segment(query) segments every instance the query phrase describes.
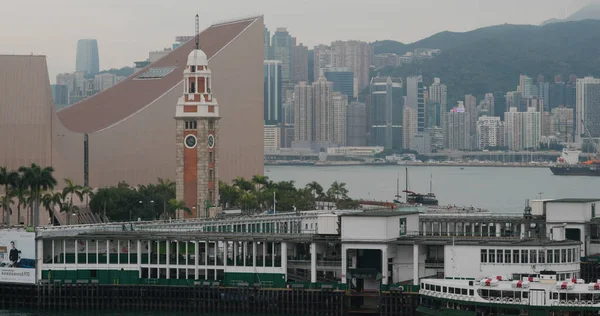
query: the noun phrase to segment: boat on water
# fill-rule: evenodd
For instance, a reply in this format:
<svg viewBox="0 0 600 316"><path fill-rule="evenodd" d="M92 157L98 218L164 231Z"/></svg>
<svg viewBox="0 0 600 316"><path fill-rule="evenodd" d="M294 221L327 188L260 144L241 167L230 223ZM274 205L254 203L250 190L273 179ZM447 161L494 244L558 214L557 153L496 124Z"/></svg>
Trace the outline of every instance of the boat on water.
<svg viewBox="0 0 600 316"><path fill-rule="evenodd" d="M579 156L582 151L569 149L564 148L562 152L555 165L551 166L550 169L554 175L588 176L600 176L600 160L594 159L581 163L579 161Z"/></svg>
<svg viewBox="0 0 600 316"><path fill-rule="evenodd" d="M432 191L432 180L430 175L430 192L426 194L417 193L412 191L408 190L408 168L405 168L406 172L406 183L405 188L402 192L406 194L404 204L401 199L401 195L399 193L399 176L397 182L397 192L393 203L403 204L416 205L428 205L435 206L439 205L439 202L435 195Z"/></svg>
<svg viewBox="0 0 600 316"><path fill-rule="evenodd" d="M455 279L451 278L441 279L421 279L420 284L421 305L416 310L424 315L456 315L460 313L464 315L562 315L566 313L569 315L597 315L600 308L600 280L590 283L585 283L583 279L575 279L559 280L555 271L541 271L537 274L531 275L515 280L505 276L493 276L479 280L471 279Z"/></svg>

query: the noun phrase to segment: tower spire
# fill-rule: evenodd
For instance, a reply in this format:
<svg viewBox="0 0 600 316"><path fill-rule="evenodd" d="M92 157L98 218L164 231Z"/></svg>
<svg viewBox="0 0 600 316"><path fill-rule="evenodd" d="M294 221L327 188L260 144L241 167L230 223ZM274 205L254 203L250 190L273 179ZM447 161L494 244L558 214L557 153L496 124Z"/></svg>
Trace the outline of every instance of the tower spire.
<svg viewBox="0 0 600 316"><path fill-rule="evenodd" d="M195 33L196 37L195 41L196 45L196 49L199 49L199 16L200 15L196 14L195 19Z"/></svg>

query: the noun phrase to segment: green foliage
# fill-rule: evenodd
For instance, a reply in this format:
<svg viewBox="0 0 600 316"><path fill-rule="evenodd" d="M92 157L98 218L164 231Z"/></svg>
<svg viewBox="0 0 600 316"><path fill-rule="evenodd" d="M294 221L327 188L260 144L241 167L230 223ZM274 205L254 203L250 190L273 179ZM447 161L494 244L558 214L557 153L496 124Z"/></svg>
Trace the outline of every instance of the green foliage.
<svg viewBox="0 0 600 316"><path fill-rule="evenodd" d="M389 41L373 42L375 53L394 53L403 54L416 48L438 48L442 50L441 54L434 59L415 64L409 64L396 68L385 68L378 71L383 75L405 77L422 73L425 85L431 84L434 77L440 77L443 83L448 86L448 103L452 105L463 99L465 94L474 94L479 100L487 93L497 91L513 91L518 84L520 74L525 74L535 78L539 74L545 75L546 81L552 82L554 75L561 74L564 81L570 74L600 76L600 58L597 53L600 48L600 33L591 31L600 28L600 20L586 20L577 22L554 23L544 26L522 25L501 25L483 28L464 33L442 32L417 42L406 45Z"/></svg>
<svg viewBox="0 0 600 316"><path fill-rule="evenodd" d="M296 188L293 181L288 181L274 182L270 180L265 176L256 175L250 180L239 177L234 180L231 185L223 182L219 182L220 198L221 207L226 208L240 208L245 214L261 212L273 209L274 194L276 199L276 211L298 211L315 210L317 201L335 202L337 208L359 208L359 203L347 197L348 191L345 183L334 182L328 190L324 191L323 187L318 183L314 181L306 185L305 188Z"/></svg>

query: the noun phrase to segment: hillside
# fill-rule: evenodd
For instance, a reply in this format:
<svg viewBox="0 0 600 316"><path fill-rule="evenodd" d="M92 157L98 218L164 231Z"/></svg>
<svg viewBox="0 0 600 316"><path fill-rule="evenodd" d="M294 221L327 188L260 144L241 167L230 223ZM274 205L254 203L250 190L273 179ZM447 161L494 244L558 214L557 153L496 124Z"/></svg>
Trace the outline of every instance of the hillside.
<svg viewBox="0 0 600 316"><path fill-rule="evenodd" d="M572 14L568 17L564 19L552 19L542 22L541 25L546 25L552 23L572 21L579 21L589 19L600 19L600 0L594 0L579 10Z"/></svg>
<svg viewBox="0 0 600 316"><path fill-rule="evenodd" d="M502 25L483 28L464 33L442 32L417 42L409 44L395 43L391 41L381 41L373 43L375 53L402 53L418 48L439 48L443 51L437 58L420 63L397 68L389 68L379 71L384 75L407 76L422 73L426 86L432 82L433 77L439 77L448 86L449 102L460 100L468 93L476 95L479 100L486 92L514 90L518 82L520 73L535 77L542 73L549 81L557 74L561 74L565 77L572 73L579 76L592 75L600 76L600 33L593 31L600 28L600 20L586 20L577 22L554 23L543 26Z"/></svg>

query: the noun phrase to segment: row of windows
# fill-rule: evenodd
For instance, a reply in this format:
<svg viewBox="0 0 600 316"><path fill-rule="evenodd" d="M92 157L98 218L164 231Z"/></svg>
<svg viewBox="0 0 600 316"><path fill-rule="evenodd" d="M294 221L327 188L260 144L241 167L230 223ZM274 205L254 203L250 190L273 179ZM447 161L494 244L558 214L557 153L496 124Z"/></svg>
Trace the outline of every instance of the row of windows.
<svg viewBox="0 0 600 316"><path fill-rule="evenodd" d="M481 249L480 259L481 257L481 263L530 264L543 263L575 263L579 262L579 252L578 248L567 248L565 249L485 249Z"/></svg>
<svg viewBox="0 0 600 316"><path fill-rule="evenodd" d="M184 126L186 130L197 130L197 121L185 121ZM212 131L215 127L214 124L214 120L209 120L208 123L208 129Z"/></svg>
<svg viewBox="0 0 600 316"><path fill-rule="evenodd" d="M474 291L473 289L469 289L450 287L443 286L430 284L421 283L421 288L428 290L437 292L454 294L474 296Z"/></svg>

